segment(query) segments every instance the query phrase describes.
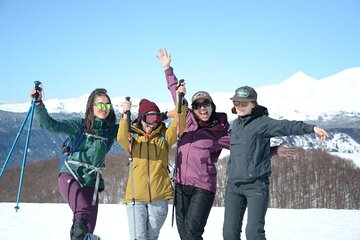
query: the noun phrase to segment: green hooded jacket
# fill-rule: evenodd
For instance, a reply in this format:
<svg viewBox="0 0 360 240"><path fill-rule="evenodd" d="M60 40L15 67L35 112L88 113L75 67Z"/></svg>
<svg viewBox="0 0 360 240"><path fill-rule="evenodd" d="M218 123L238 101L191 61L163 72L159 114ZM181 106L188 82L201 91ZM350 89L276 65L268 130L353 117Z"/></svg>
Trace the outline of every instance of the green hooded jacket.
<svg viewBox="0 0 360 240"><path fill-rule="evenodd" d="M87 134L76 150L67 158L68 164L61 165L60 173L66 173L71 174L76 178L80 185L90 187L95 187L96 183L97 174L96 170L101 172L105 165L105 156L110 149L117 135L118 128L117 124L110 126L106 120L95 117L93 129L94 134ZM81 118L76 118L69 120L56 120L50 117L44 105L41 104L35 107L35 114L40 123L41 128L45 129L51 132L56 132L65 134L70 136L72 142L75 142L77 138L85 129L85 120ZM100 175L98 188L101 192L104 188L104 182L100 173ZM105 126L108 129L107 140L103 139Z"/></svg>

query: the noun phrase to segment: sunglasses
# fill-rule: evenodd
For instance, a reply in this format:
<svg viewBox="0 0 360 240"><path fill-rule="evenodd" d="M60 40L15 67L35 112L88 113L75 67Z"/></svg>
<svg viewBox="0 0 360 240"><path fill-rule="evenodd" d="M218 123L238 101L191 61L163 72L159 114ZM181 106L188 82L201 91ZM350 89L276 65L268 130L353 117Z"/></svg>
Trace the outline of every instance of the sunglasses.
<svg viewBox="0 0 360 240"><path fill-rule="evenodd" d="M111 110L113 106L112 105L111 103L105 103L99 102L93 105L96 106L97 109L102 110Z"/></svg>
<svg viewBox="0 0 360 240"><path fill-rule="evenodd" d="M209 107L211 105L211 101L207 99L201 102L197 102L196 100L193 104L192 102L192 108L195 110L200 109L202 107Z"/></svg>
<svg viewBox="0 0 360 240"><path fill-rule="evenodd" d="M150 125L159 124L162 122L162 114L160 113L148 113L142 116L142 121L146 122L145 123Z"/></svg>
<svg viewBox="0 0 360 240"><path fill-rule="evenodd" d="M246 107L248 106L250 102L238 101L233 101L233 105L235 106L239 106Z"/></svg>

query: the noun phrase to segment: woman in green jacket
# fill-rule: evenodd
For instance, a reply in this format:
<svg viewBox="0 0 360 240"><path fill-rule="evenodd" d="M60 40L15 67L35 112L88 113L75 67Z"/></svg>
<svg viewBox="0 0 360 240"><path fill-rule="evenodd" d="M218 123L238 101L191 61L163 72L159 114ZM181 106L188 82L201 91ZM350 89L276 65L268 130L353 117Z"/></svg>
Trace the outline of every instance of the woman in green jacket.
<svg viewBox="0 0 360 240"><path fill-rule="evenodd" d="M67 149L68 155L65 161L60 167L60 173L58 179L58 184L60 193L64 200L70 207L73 213L73 223L70 232L71 240L83 240L87 233L93 233L96 223L98 208L98 193L104 189L104 182L102 176L102 171L105 166L105 156L110 149L117 135L118 128L114 111L112 107L111 101L105 89L95 89L89 96L86 107L85 118L77 118L69 120L56 120L50 117L42 101L42 94L39 90L35 110L35 114L40 123L41 127L51 132L56 132L65 134L69 136L73 145L77 142L79 143L76 149ZM37 92L34 88L31 93L31 97Z"/></svg>

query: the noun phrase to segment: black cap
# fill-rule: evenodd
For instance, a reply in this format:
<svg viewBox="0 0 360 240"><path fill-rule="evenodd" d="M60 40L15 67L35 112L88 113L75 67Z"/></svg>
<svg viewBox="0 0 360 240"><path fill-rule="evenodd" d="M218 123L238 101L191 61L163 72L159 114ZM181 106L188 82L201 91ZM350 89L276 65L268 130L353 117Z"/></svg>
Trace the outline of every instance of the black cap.
<svg viewBox="0 0 360 240"><path fill-rule="evenodd" d="M257 94L255 90L251 87L247 86L244 86L237 89L236 88L235 95L229 100L236 101L256 101L257 99Z"/></svg>

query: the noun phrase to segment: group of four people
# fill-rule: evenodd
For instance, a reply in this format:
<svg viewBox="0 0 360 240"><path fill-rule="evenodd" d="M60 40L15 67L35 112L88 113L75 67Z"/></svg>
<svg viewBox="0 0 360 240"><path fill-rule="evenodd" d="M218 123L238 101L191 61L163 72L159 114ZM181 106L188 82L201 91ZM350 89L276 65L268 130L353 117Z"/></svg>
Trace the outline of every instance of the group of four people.
<svg viewBox="0 0 360 240"><path fill-rule="evenodd" d="M268 117L267 109L257 104L257 93L253 88L246 86L238 88L232 98L233 110L238 116L233 122L231 128L225 113L216 112L216 106L208 91L199 91L192 95L191 102L179 99L180 95L186 93L185 84L179 83L170 64L171 58L166 49L160 49L157 57L164 69L168 88L176 106L180 111L169 113L173 120L167 128L163 121L163 114L155 103L147 99L142 99L139 104L138 115L131 123L127 113L131 108L131 100L125 100L122 106L123 113L118 125L110 98L105 89L95 89L88 98L84 119L56 120L49 115L42 101L41 91L31 90L31 96L37 93L35 112L42 128L68 135L74 143L79 139L79 135L84 133L86 137L68 157L61 167L58 182L60 193L73 212L73 223L71 227L70 234L72 240L82 240L87 233L93 233L95 228L98 208L98 193L104 189L102 171L105 166L105 157L115 140L130 154L130 166L125 198L130 234L130 239L158 239L161 228L168 214L168 201L174 197L177 230L182 240L201 239L215 197L217 176L216 163L223 148L230 149L230 156L227 169L227 183L225 197L225 211L223 229L223 239L239 239L245 210L249 209L246 231L247 239L265 239L265 217L269 201L269 178L271 171L270 157L275 154L285 156L294 154L296 150L280 146L270 148L270 137L316 133L323 140L328 137L326 131L318 127L299 121L275 120ZM177 159L173 188L168 170L169 150L176 141L178 146Z"/></svg>

